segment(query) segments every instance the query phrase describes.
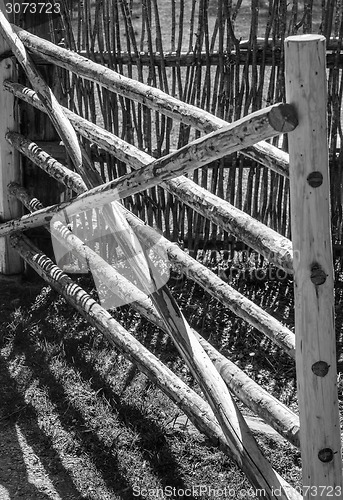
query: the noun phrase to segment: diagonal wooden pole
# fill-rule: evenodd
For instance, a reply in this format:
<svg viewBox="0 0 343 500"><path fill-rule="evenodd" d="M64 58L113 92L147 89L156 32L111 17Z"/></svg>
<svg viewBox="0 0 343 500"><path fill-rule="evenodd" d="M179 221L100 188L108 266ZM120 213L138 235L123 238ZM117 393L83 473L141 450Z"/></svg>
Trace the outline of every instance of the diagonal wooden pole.
<svg viewBox="0 0 343 500"><path fill-rule="evenodd" d="M334 283L331 232L329 166L327 134L327 86L325 60L326 54L325 37L317 35L292 36L285 40L286 63L286 86L287 100L295 106L300 124L289 136L291 213L293 252L295 302L296 357L303 478L303 495L305 499L343 498L342 481L341 442L337 390L336 351L334 297Z"/></svg>

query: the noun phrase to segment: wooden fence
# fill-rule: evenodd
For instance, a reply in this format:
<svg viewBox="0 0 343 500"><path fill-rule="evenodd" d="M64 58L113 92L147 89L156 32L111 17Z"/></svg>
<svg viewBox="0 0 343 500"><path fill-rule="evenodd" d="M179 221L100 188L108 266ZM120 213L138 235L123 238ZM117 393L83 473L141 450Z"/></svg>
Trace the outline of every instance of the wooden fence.
<svg viewBox="0 0 343 500"><path fill-rule="evenodd" d="M341 55L342 11L341 3L337 1L297 1L273 0L264 2L260 0L231 2L220 0L210 0L170 2L119 0L105 0L99 3L86 0L77 3L64 1L62 12L65 31L65 46L124 75L161 89L180 100L199 107L226 121L236 120L249 113L277 102L285 102L284 59L284 38L299 33L321 33L327 38L329 135L333 234L334 243L342 244L342 164L341 143L342 59ZM65 83L70 102L69 107L85 118L104 126L108 130L152 156L157 157L179 148L190 140L199 136L201 132L152 112L148 108L116 96L73 74ZM216 161L190 174L193 181L289 238L291 234L289 211L289 179L275 171L263 168L260 162L236 152L230 157ZM228 249L235 239L216 224L185 205L178 198L158 187L125 200L126 206L142 219L164 231L165 237L184 242L194 256L199 247L223 240ZM104 180L113 178L126 172L126 164L114 159L101 148L95 146L87 150L100 164ZM273 143L287 151L287 137L282 141L275 139Z"/></svg>
<svg viewBox="0 0 343 500"><path fill-rule="evenodd" d="M301 447L306 485L317 489L318 494L313 495L313 489L304 489L304 498L320 498L319 485L342 490L339 420L336 389L335 335L332 315L333 277L329 212L328 153L326 146L325 79L325 39L321 37L289 38L286 45L292 65L286 76L291 104L274 104L229 123L209 113L132 79L9 24L2 9L0 13L0 28L10 49L17 58L32 85L32 89L7 80L3 91L10 100L13 94L48 114L64 142L76 172L62 164L18 132L11 130L0 140L25 156L75 193L77 197L45 208L17 183L11 183L9 189L32 213L0 223L0 238L10 238L12 246L30 266L64 297L180 406L199 429L219 444L220 448L238 463L262 498L300 499L300 493L282 479L261 453L231 395L229 388L293 444ZM136 255L125 235L133 228L142 240L165 249L170 259L178 263L187 274L238 315L265 334L296 359L299 386L300 437L298 417L242 373L190 328L166 286L149 293L142 270L145 264L137 255L132 259L132 268L142 282L143 292L130 283L64 225L54 219L54 214L86 210L161 186L223 230L234 234L278 266L295 275L296 293L297 350L294 334L152 228L146 225L117 201L111 213L105 208L102 214L126 256ZM156 159L116 135L61 107L36 69L27 49L41 58L102 87L127 103L134 101L168 120L178 121L190 129L202 130L205 134L171 153ZM135 339L24 235L23 231L48 224L54 235L82 261L92 265L95 271L117 295L128 298L141 313L170 334L184 359L203 391L205 400L198 396ZM182 175L243 149L246 154L279 172L288 173L291 179L293 250L290 240ZM88 154L90 141L131 167L132 171L105 183ZM263 140L290 132L291 169L288 168L287 155ZM88 147L79 144L76 132L87 141ZM223 367L231 367L236 376L229 375ZM319 420L321 433L316 427Z"/></svg>

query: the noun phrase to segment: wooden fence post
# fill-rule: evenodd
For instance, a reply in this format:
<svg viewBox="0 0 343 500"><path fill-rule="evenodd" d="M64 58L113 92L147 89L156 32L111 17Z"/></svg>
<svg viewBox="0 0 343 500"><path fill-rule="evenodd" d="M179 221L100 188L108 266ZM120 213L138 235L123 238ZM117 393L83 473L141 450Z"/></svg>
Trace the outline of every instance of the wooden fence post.
<svg viewBox="0 0 343 500"><path fill-rule="evenodd" d="M285 42L286 68L286 88L287 102L294 105L298 114L299 125L289 136L291 221L294 262L295 317L296 339L296 357L303 481L303 495L304 499L342 498L342 476L341 443L337 388L333 260L332 255L328 146L327 131L327 100L326 53L325 37L318 35L289 36Z"/></svg>
<svg viewBox="0 0 343 500"><path fill-rule="evenodd" d="M21 215L23 211L19 202L13 197L8 194L8 184L13 181L21 183L21 174L19 154L16 151L8 142L5 138L7 131L17 131L17 111L14 97L7 91L3 88L3 82L7 79L15 79L15 63L9 58L4 58L0 63L0 110L1 114L0 125L0 220L6 221ZM23 269L22 262L18 255L9 244L8 238L0 238L0 275L12 275L21 273ZM0 36L0 60L2 54L5 54L9 49L1 34Z"/></svg>

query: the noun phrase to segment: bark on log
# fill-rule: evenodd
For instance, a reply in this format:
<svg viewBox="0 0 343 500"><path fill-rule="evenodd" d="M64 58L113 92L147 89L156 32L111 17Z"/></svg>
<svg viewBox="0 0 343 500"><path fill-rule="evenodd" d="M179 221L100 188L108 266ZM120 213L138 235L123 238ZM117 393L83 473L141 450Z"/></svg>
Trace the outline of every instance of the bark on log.
<svg viewBox="0 0 343 500"><path fill-rule="evenodd" d="M11 195L16 197L30 212L33 212L44 208L44 205L37 198L31 197L26 189L16 182L13 182L8 185L8 191Z"/></svg>
<svg viewBox="0 0 343 500"><path fill-rule="evenodd" d="M6 138L10 144L27 157L39 167L56 180L63 183L66 187L70 188L77 192L84 192L87 188L80 175L72 171L53 158L39 147L36 143L27 139L21 134L14 132L7 132Z"/></svg>
<svg viewBox="0 0 343 500"><path fill-rule="evenodd" d="M183 387L174 375L166 368L147 350L140 344L103 309L44 255L29 242L24 236L14 235L11 239L13 245L24 259L52 286L68 300L91 324L99 329L102 333L134 362L168 394L176 401L186 408L182 408L196 426L207 433L218 436L221 444L226 450L227 442L219 427L213 423L213 419L209 418L205 424L205 418L211 414L198 396L188 397L191 389ZM273 470L267 460L261 454L257 462L258 457L250 455L245 446L252 438L247 426L241 430L243 435L241 445L233 454L230 449L230 454L245 473L253 486L257 488L266 487L264 498L273 499L277 498L295 500L300 500L300 495ZM275 496L275 488L282 488L281 496ZM202 406L203 412L200 419L198 409ZM177 381L179 386L177 394L175 388ZM246 425L244 419L240 424Z"/></svg>
<svg viewBox="0 0 343 500"><path fill-rule="evenodd" d="M207 133L225 126L226 122L203 110L180 101L157 89L132 80L88 59L48 42L44 41L20 28L14 26L13 28L21 40L30 50L41 55L46 60L60 66L102 86L112 91L141 103L172 118L192 126ZM275 161L279 155L279 149L263 141L261 145L263 149L262 155L260 149L252 146L241 152L247 156L270 168L278 169L278 165ZM284 154L281 154L280 168L284 171ZM271 152L270 157L265 156L267 152Z"/></svg>
<svg viewBox="0 0 343 500"><path fill-rule="evenodd" d="M23 44L16 34L13 25L11 25L4 14L5 10L4 0L0 0L0 30L12 51L25 72L33 87L36 91L45 107L55 127L64 143L73 162L76 168L82 163L82 157L77 137L75 132L70 123L64 114L57 100L49 87L42 78L32 61ZM46 40L40 39L44 42L49 43Z"/></svg>

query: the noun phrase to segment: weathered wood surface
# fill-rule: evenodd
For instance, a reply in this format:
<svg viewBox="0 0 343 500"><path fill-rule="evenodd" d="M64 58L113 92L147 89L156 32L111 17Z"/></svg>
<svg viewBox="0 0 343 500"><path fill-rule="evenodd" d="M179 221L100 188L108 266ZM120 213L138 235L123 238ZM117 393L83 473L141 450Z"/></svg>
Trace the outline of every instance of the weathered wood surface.
<svg viewBox="0 0 343 500"><path fill-rule="evenodd" d="M0 0L0 31L20 64L24 70L33 87L37 92L61 138L62 139L71 158L75 166L78 166L82 161L81 153L76 134L70 123L64 114L59 104L50 88L42 78L32 61L23 44L16 34L14 29L7 19L4 13L6 12L4 1ZM45 40L42 39L43 43L50 43Z"/></svg>
<svg viewBox="0 0 343 500"><path fill-rule="evenodd" d="M246 320L278 345L284 349L286 353L293 357L295 356L295 345L294 334L260 308L240 294L208 270L185 254L178 246L172 244L149 227L142 225L141 221L126 211L126 216L130 224L142 226L137 229L141 234L142 238L146 238L153 244L163 244L171 256L172 260L177 261L185 273L191 277L214 297L232 310L240 317ZM133 167L138 168L143 164L148 164L152 157L138 150L136 155L136 149L111 134L112 140L115 145L119 155L123 148L128 158L133 158L129 161ZM191 183L190 191L195 193L197 185L181 176L179 179L164 184L169 190L172 182L179 182L183 179L187 184ZM258 223L256 227L257 235L264 235L265 240L270 229ZM248 215L248 220L244 219L245 214L241 213L242 217L242 228L249 224L251 219ZM221 212L225 209L226 203L218 199ZM287 239L286 244L282 244L281 247L289 248L291 244ZM84 192L74 184L74 190L78 193ZM277 255L280 242L276 241ZM216 213L214 209L210 207L210 212ZM235 223L231 229L235 230Z"/></svg>
<svg viewBox="0 0 343 500"><path fill-rule="evenodd" d="M8 130L16 130L18 121L17 110L13 96L3 91L3 82L9 78L14 78L15 70L14 63L9 59L4 60L0 60L0 108L1 112L0 127L0 218L1 222L18 217L22 214L22 208L16 199L8 196L7 187L8 183L13 182L21 182L21 172L19 156L15 151L13 147L6 142L5 137ZM12 275L21 273L23 268L21 260L16 252L13 252L9 243L8 238L0 238L0 274ZM0 54L8 50L8 45L3 37L0 34Z"/></svg>
<svg viewBox="0 0 343 500"><path fill-rule="evenodd" d="M97 125L72 112L67 108L63 107L63 110L77 132L90 141L96 143L99 147L112 154L131 165L135 165L135 159L137 155L137 167L147 164L143 159L152 157ZM275 147L264 141L258 143L242 151L241 152L279 174L285 177L289 177L289 154ZM4 88L12 93L17 97L21 99L44 112L46 112L37 94L31 89L22 85L8 80L4 82ZM222 126L226 126L228 122L222 121ZM221 128L213 126L215 130ZM142 158L141 163L138 162Z"/></svg>
<svg viewBox="0 0 343 500"><path fill-rule="evenodd" d="M205 111L174 98L158 89L151 87L139 82L132 80L86 58L48 42L44 41L20 28L13 26L14 30L25 45L34 52L38 53L48 61L75 73L95 83L99 83L104 87L113 92L141 103L174 119L192 126L207 133L227 125L225 121ZM248 148L241 152L264 165L283 174L285 167L285 155L281 153L280 164L280 169L278 160L279 154L279 149L267 143L262 142L262 151L255 145Z"/></svg>
<svg viewBox="0 0 343 500"><path fill-rule="evenodd" d="M217 438L225 451L228 443L214 419L208 406L196 395L155 358L151 353L140 344L103 309L44 255L37 249L23 236L13 235L12 240L13 245L24 259L52 286L68 300L92 325L96 327L132 361L145 373L182 408L199 430ZM284 493L276 498L295 500L300 499L300 495L273 470L267 460L262 456L250 455L243 445L254 440L242 416L242 421L238 422L242 427L239 432L243 434L243 441L238 449L228 451L229 456L233 458L245 473L253 486L257 488L266 487L266 493L265 498L275 499L274 489L280 487Z"/></svg>
<svg viewBox="0 0 343 500"><path fill-rule="evenodd" d="M63 165L44 151L33 141L28 140L21 134L14 132L8 132L6 135L6 139L10 144L27 157L43 170L56 180L62 182L66 187L74 189L79 186L81 188L76 192L84 192L87 188L80 175L72 171Z"/></svg>
<svg viewBox="0 0 343 500"><path fill-rule="evenodd" d="M289 137L290 165L290 192L292 235L294 258L295 321L296 335L296 359L303 477L303 485L312 487L304 490L304 499L328 497L332 493L342 498L342 467L340 425L337 389L335 319L334 284L331 231L329 167L327 136L327 85L325 63L325 37L317 35L287 37L285 42L286 60L286 85L287 99L296 106L299 117L299 126Z"/></svg>
<svg viewBox="0 0 343 500"><path fill-rule="evenodd" d="M97 205L102 205L136 193L193 170L223 156L242 149L248 144L256 142L258 138L276 135L283 130L288 131L293 129L296 125L296 118L291 107L287 105L275 105L252 114L196 140L176 151L143 167L137 171L130 172L120 178L93 189L71 201L50 207L33 215L25 216L21 219L0 226L0 236L19 230L42 225L51 220L51 214L63 209L76 210L86 210Z"/></svg>

